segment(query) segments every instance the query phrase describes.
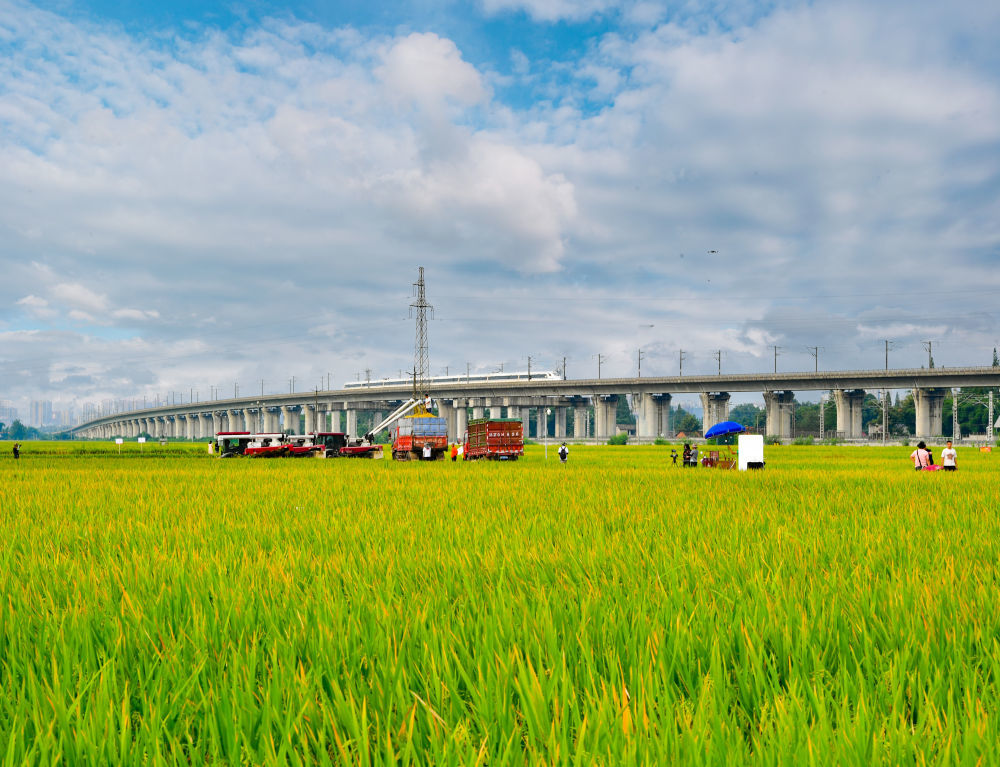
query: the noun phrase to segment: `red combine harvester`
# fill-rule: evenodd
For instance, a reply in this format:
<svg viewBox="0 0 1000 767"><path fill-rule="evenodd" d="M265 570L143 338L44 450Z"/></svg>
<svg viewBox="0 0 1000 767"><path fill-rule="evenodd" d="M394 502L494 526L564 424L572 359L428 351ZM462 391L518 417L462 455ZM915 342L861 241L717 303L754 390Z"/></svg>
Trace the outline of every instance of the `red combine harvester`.
<svg viewBox="0 0 1000 767"><path fill-rule="evenodd" d="M227 458L240 456L251 457L316 457L320 458L349 457L382 458L382 447L367 440L355 440L353 445L345 433L312 433L304 435L286 435L282 433L254 434L247 432L219 432L214 438L220 457Z"/></svg>
<svg viewBox="0 0 1000 767"><path fill-rule="evenodd" d="M464 452L464 460L486 459L491 460L516 460L524 453L523 426L521 420L511 419L476 419L469 421L465 439Z"/></svg>

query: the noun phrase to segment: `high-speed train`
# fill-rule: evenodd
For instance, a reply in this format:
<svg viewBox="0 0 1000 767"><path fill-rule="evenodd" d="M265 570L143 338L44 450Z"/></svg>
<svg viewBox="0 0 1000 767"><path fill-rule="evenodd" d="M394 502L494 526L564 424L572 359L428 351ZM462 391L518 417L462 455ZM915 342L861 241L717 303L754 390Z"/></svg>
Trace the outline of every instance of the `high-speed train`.
<svg viewBox="0 0 1000 767"><path fill-rule="evenodd" d="M430 385L468 383L555 380L561 380L560 376L552 371L538 371L532 370L529 377L528 371L497 372L439 376L431 377L428 381ZM350 381L343 384L343 389L374 388L404 386L411 385L413 380L410 376L406 378L391 378L373 379L369 381Z"/></svg>

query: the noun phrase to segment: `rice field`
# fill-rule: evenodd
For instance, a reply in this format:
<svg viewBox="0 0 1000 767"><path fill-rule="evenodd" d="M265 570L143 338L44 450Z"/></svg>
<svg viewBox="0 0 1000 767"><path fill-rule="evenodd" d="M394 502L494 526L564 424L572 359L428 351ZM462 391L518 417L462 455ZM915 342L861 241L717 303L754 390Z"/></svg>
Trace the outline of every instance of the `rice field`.
<svg viewBox="0 0 1000 767"><path fill-rule="evenodd" d="M568 466L534 445L517 464L395 464L390 461L217 461L201 445L137 446L26 442L19 463L0 442L0 756L4 764L697 765L991 764L1000 762L1000 457L960 448L958 473L915 473L906 459L912 448L768 447L765 472L742 473L673 467L666 447L572 447Z"/></svg>

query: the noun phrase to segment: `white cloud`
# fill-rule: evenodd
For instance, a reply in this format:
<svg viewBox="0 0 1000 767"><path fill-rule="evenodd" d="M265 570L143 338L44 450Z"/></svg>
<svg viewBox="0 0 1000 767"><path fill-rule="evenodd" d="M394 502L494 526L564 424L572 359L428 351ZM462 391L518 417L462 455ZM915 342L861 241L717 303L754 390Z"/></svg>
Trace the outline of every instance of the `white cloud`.
<svg viewBox="0 0 1000 767"><path fill-rule="evenodd" d="M57 312L49 306L48 302L43 298L38 297L34 295L28 295L18 300L16 304L22 307L33 316L40 319L49 319L56 316Z"/></svg>
<svg viewBox="0 0 1000 767"><path fill-rule="evenodd" d="M404 101L412 101L428 109L437 109L447 101L462 106L471 106L484 101L487 95L480 73L463 59L454 42L431 33L414 33L395 41L383 54L381 64L375 69L375 73L394 97Z"/></svg>
<svg viewBox="0 0 1000 767"><path fill-rule="evenodd" d="M102 313L107 309L108 303L106 296L98 294L81 284L75 283L60 283L53 286L50 290L53 299L67 306L96 313Z"/></svg>
<svg viewBox="0 0 1000 767"><path fill-rule="evenodd" d="M990 348L997 342L968 306L991 306L998 294L1000 91L990 38L1000 21L982 8L820 2L762 13L741 2L729 10L748 24L730 29L710 18L720 5L690 4L677 13L651 3L486 1L482 8L496 14L519 10L544 22L603 16L609 33L586 42L578 59L553 62L523 41L506 78L441 34L429 32L383 37L275 19L241 32L199 30L168 45L52 15L25 4L0 6L0 26L11 40L0 59L0 256L0 322L47 325L70 319L74 331L47 331L10 353L14 361L48 355L70 367L80 350L87 352L87 395L142 393L265 381L281 390L289 378L346 380L367 366L382 374L412 363L412 327L405 317L417 265L424 265L440 319L431 329L434 364L522 364L527 353L561 359L582 372L596 352L609 353L609 374L629 372L637 343L649 344L642 370L674 372L678 347L689 350L692 370L712 368L711 350L728 349L729 369L759 369L771 343L787 347L781 363L811 365L804 345L825 344L831 365L860 366L879 332L896 334L898 355L919 354L917 308L933 302L940 331L958 350ZM22 390L45 390L56 367L25 365L32 375L8 379ZM141 347L110 338L142 327ZM887 305L876 317L861 317L874 299ZM646 323L657 329L643 340L635 328ZM524 88L505 104L512 82ZM807 305L811 313L773 311ZM712 11L693 24L697 7Z"/></svg>

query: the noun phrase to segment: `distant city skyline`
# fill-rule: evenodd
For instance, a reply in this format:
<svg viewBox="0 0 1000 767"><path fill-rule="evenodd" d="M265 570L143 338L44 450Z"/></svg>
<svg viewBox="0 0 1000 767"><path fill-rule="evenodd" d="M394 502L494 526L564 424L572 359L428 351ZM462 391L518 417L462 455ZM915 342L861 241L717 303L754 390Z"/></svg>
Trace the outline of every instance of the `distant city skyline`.
<svg viewBox="0 0 1000 767"><path fill-rule="evenodd" d="M756 372L797 370L883 367L905 367L936 366L989 365L1000 336L1000 52L1000 10L981 3L884 2L666 3L643 0L481 0L477 2L108 3L103 0L0 1L0 396L24 417L33 402L51 401L79 415L108 403L230 391L311 389L371 375L394 376L413 365L413 326L407 311L418 266L426 267L432 369L558 368L565 357L569 377L634 376L641 348L643 376L687 373Z"/></svg>

